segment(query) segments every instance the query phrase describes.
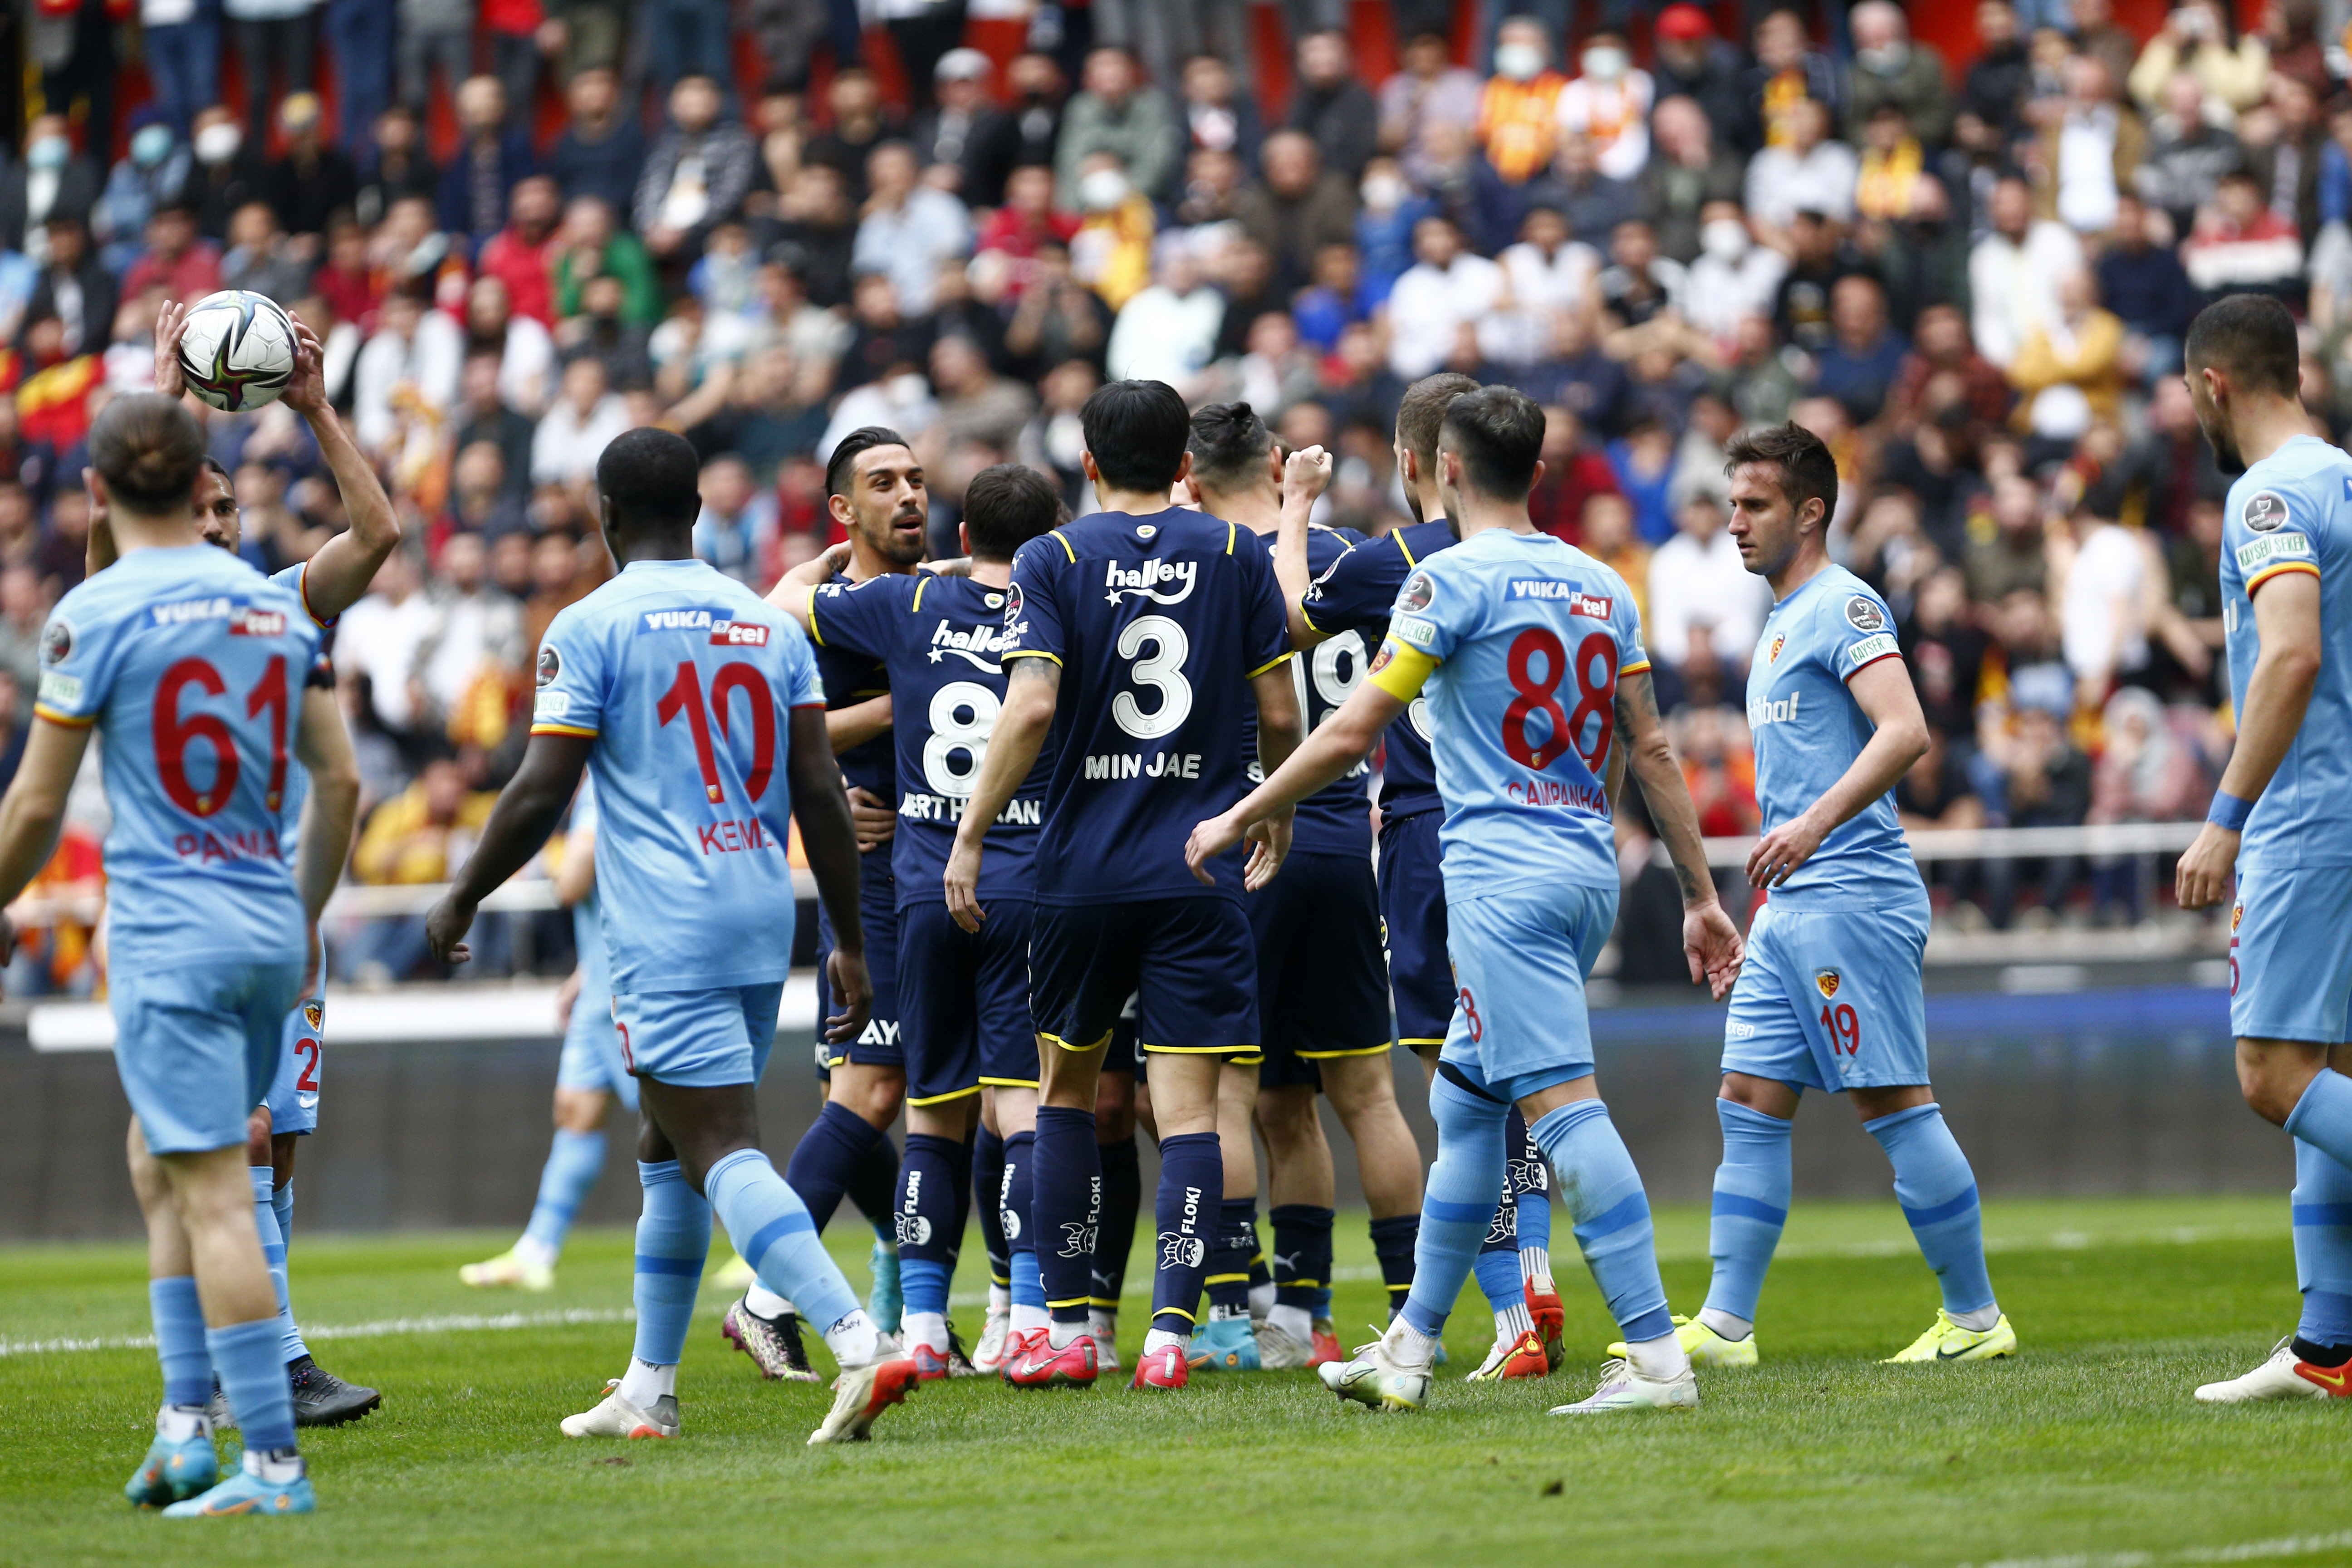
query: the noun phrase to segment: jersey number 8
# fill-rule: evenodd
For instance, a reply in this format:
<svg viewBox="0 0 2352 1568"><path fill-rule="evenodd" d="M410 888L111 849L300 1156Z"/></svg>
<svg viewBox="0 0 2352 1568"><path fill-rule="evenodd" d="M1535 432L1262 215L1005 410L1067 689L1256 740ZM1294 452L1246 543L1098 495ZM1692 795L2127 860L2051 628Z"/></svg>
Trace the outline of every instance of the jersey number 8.
<svg viewBox="0 0 2352 1568"><path fill-rule="evenodd" d="M941 686L932 698L927 715L930 732L922 751L925 779L932 794L950 798L967 798L971 795L982 753L1002 708L998 695L977 682L959 681ZM961 770L951 764L951 758L961 751L969 760Z"/></svg>
<svg viewBox="0 0 2352 1568"><path fill-rule="evenodd" d="M1111 703L1112 717L1123 731L1140 741L1165 737L1181 727L1189 716L1193 701L1192 689L1181 671L1189 654L1189 640L1181 625L1163 615L1146 615L1129 624L1116 641L1118 655L1131 661L1130 674L1137 685L1153 688L1159 697L1157 710L1146 712L1132 692L1119 691ZM1153 649L1148 656L1141 653L1147 644Z"/></svg>

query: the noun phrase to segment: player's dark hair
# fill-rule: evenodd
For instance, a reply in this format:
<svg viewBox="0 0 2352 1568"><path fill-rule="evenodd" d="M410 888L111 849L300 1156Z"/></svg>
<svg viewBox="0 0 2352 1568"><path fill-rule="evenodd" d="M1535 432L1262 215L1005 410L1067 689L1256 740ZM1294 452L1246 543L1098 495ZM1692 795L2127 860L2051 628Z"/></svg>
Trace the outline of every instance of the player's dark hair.
<svg viewBox="0 0 2352 1568"><path fill-rule="evenodd" d="M856 458L873 448L887 446L908 446L907 439L899 433L888 427L868 426L853 429L836 445L827 461L824 480L824 493L827 499L849 493Z"/></svg>
<svg viewBox="0 0 2352 1568"><path fill-rule="evenodd" d="M1181 469L1192 430L1192 420L1181 396L1164 381L1131 379L1107 383L1093 393L1079 410L1085 448L1093 456L1103 486L1124 491L1158 493L1170 489Z"/></svg>
<svg viewBox="0 0 2352 1568"><path fill-rule="evenodd" d="M110 402L91 426L89 437L91 462L112 495L128 510L147 515L164 516L184 511L192 504L196 478L206 459L201 427L176 399L151 393L124 395Z"/></svg>
<svg viewBox="0 0 2352 1568"><path fill-rule="evenodd" d="M1835 460L1823 439L1811 431L1792 422L1738 433L1726 447L1726 474L1745 464L1766 464L1778 469L1778 483L1792 510L1801 509L1807 500L1817 499L1822 502L1824 526L1836 506L1839 484Z"/></svg>
<svg viewBox="0 0 2352 1568"><path fill-rule="evenodd" d="M1413 383L1402 395L1395 422L1396 442L1416 457L1425 476L1434 468L1440 429L1446 411L1455 398L1480 389L1474 377L1458 373L1437 373Z"/></svg>
<svg viewBox="0 0 2352 1568"><path fill-rule="evenodd" d="M1538 403L1514 388L1496 384L1464 394L1448 404L1440 428L1439 446L1463 457L1468 488L1485 496L1517 501L1531 491L1543 442L1546 417Z"/></svg>
<svg viewBox="0 0 2352 1568"><path fill-rule="evenodd" d="M612 440L599 457L595 469L598 493L610 502L615 530L633 531L643 529L691 527L699 512L699 463L692 446L680 435L653 427L641 427L625 432Z"/></svg>
<svg viewBox="0 0 2352 1568"><path fill-rule="evenodd" d="M2300 395L2300 345L2294 320L2284 304L2269 295L2242 293L2230 295L2203 309L2193 321L2184 342L2184 361L2191 373L2209 367L2226 372L2237 387L2292 398Z"/></svg>
<svg viewBox="0 0 2352 1568"><path fill-rule="evenodd" d="M1007 462L988 467L971 479L966 489L964 521L974 560L994 563L1010 563L1022 544L1055 528L1062 516L1058 487L1045 475L1023 464Z"/></svg>
<svg viewBox="0 0 2352 1568"><path fill-rule="evenodd" d="M1192 416L1188 447L1192 456L1192 474L1205 487L1224 492L1242 489L1266 471L1266 458L1275 440L1264 421L1246 401L1206 405Z"/></svg>
<svg viewBox="0 0 2352 1568"><path fill-rule="evenodd" d="M215 474L233 486L234 480L229 469L216 458L207 453L203 459L201 467Z"/></svg>

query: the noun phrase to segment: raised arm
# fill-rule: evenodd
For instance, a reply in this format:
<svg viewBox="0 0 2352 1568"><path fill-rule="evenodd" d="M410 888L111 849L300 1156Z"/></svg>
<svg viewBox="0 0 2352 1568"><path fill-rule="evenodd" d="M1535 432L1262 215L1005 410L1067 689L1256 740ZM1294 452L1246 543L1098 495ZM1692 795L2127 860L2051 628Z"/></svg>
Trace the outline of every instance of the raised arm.
<svg viewBox="0 0 2352 1568"><path fill-rule="evenodd" d="M427 915L427 941L436 958L448 963L467 963L472 954L464 940L482 900L510 879L541 848L574 795L596 739L593 735L541 732L530 736L520 767L499 797L477 846L450 890Z"/></svg>
<svg viewBox="0 0 2352 1568"><path fill-rule="evenodd" d="M356 758L332 686L305 686L296 744L296 756L310 775L310 789L301 819L297 875L308 921L315 925L341 878L352 846L362 784Z"/></svg>
<svg viewBox="0 0 2352 1568"><path fill-rule="evenodd" d="M1695 807L1666 735L1649 673L1640 671L1619 678L1615 699L1616 727L1627 752L1627 767L1640 784L1650 817L1672 859L1685 907L1684 943L1693 982L1705 981L1717 1001L1729 992L1743 958L1741 939L1717 899L1706 860Z"/></svg>
<svg viewBox="0 0 2352 1568"><path fill-rule="evenodd" d="M2182 908L2210 907L2228 897L2245 818L2277 771L2302 723L2322 665L2321 578L2307 570L2283 570L2258 585L2252 600L2259 649L2238 721L2237 738L2204 828L2178 863L2176 892Z"/></svg>
<svg viewBox="0 0 2352 1568"><path fill-rule="evenodd" d="M1804 812L1763 835L1751 851L1746 868L1751 884L1759 888L1778 887L1806 862L1828 835L1887 792L1928 749L1927 725L1907 671L1900 658L1886 658L1866 666L1853 676L1848 687L1875 731L1847 771Z"/></svg>
<svg viewBox="0 0 2352 1568"><path fill-rule="evenodd" d="M1304 651L1328 638L1307 623L1301 604L1313 581L1308 552L1308 521L1314 502L1329 482L1333 467L1332 456L1320 447L1310 447L1290 454L1285 464L1282 509L1277 529L1274 567L1285 607L1292 647Z"/></svg>
<svg viewBox="0 0 2352 1568"><path fill-rule="evenodd" d="M321 621L331 621L362 596L403 535L397 515L378 475L329 404L322 370L323 348L309 326L296 321L296 368L280 400L305 418L338 486L350 527L320 547L304 574L303 593L310 611Z"/></svg>
<svg viewBox="0 0 2352 1568"><path fill-rule="evenodd" d="M815 590L846 568L851 557L852 545L845 541L835 544L784 574L765 596L767 602L793 616L805 630L811 629L811 603Z"/></svg>
<svg viewBox="0 0 2352 1568"><path fill-rule="evenodd" d="M983 752L944 873L945 899L952 918L966 931L977 931L986 917L976 899L985 832L1002 814L1034 765L1051 727L1057 704L1061 665L1052 657L1032 655L1012 658L1007 692Z"/></svg>
<svg viewBox="0 0 2352 1568"><path fill-rule="evenodd" d="M788 767L793 815L799 826L802 844L835 936L827 970L835 993L844 999L844 1012L825 1018L827 1041L838 1044L856 1038L870 1015L872 989L864 958L859 862L849 808L841 777L826 739L824 711L813 705L792 708Z"/></svg>

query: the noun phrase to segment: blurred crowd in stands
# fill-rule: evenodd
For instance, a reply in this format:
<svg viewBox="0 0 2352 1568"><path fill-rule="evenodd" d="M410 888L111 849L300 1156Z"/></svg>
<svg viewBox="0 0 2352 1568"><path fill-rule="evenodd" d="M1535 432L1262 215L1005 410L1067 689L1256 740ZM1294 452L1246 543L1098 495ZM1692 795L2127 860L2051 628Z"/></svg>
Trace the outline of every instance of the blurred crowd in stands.
<svg viewBox="0 0 2352 1568"><path fill-rule="evenodd" d="M1339 455L1318 520L1374 534L1404 520L1391 426L1403 387L1442 368L1522 386L1550 414L1537 522L1610 563L1632 583L1707 833L1757 830L1743 680L1769 596L1725 535L1721 444L1740 426L1794 418L1831 440L1843 472L1833 553L1887 594L1937 740L1899 793L1913 826L2043 826L2197 817L2230 742L2216 576L2224 485L2176 374L2189 316L2221 290L2273 291L2306 321L2305 399L2332 432L2352 416L2352 116L2340 0L2185 1L2146 37L2117 24L2106 0L1980 0L1965 58L1939 54L1889 0L1788 8L1437 0L31 0L24 25L30 110L0 176L0 773L22 749L45 609L82 574L84 431L107 395L147 386L157 305L238 286L284 300L322 336L332 395L392 488L409 541L340 627L335 656L368 782L356 881L429 884L455 867L517 754L538 637L609 571L587 489L595 456L616 431L655 422L682 430L704 457L701 552L757 588L835 538L820 490L831 442L866 423L905 430L928 463L937 551L950 554L967 478L1009 458L1051 472L1087 510L1076 409L1105 377L1158 376L1196 401L1247 399L1287 442ZM343 523L337 496L301 421L279 407L208 424L242 506L245 551L265 571L303 557ZM1957 925L2138 921L2155 910L2148 863L1989 860L1936 868L1938 905ZM424 961L409 943L364 931L342 945L343 978L406 976ZM89 983L80 935L64 930L38 957L58 985ZM94 876L95 790L52 879ZM1377 79L1360 56L1368 22L1384 30Z"/></svg>

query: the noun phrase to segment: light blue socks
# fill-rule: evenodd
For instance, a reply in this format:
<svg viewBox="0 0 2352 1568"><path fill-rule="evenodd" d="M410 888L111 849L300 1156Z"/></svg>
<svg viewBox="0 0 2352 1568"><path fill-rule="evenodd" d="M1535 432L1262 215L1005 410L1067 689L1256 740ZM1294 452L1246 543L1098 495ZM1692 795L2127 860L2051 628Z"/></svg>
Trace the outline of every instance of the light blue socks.
<svg viewBox="0 0 2352 1568"><path fill-rule="evenodd" d="M1939 1280L1944 1310L1951 1317L1983 1311L1996 1305L1984 1256L1978 1191L1970 1166L1941 1115L1939 1105L1931 1103L1864 1122L1864 1130L1883 1146L1894 1168L1895 1194L1924 1258ZM2347 1081L2346 1093L2352 1096L2352 1081Z"/></svg>
<svg viewBox="0 0 2352 1568"><path fill-rule="evenodd" d="M633 1300L636 1315L634 1357L650 1366L674 1366L679 1362L710 1244L711 1206L687 1184L678 1161L637 1164L645 1200L636 1230Z"/></svg>
<svg viewBox="0 0 2352 1568"><path fill-rule="evenodd" d="M1651 1213L1638 1172L1601 1100L1579 1100L1548 1112L1529 1131L1557 1178L1582 1254L1626 1342L1639 1345L1675 1332L1656 1259Z"/></svg>
<svg viewBox="0 0 2352 1568"><path fill-rule="evenodd" d="M602 1131L580 1131L560 1129L555 1131L524 1237L550 1265L559 1257L577 1208L597 1182L605 1157L606 1137Z"/></svg>
<svg viewBox="0 0 2352 1568"><path fill-rule="evenodd" d="M1791 1191L1791 1122L1719 1098L1715 1103L1722 1131L1723 1156L1714 1181L1710 1229L1713 1273L1706 1309L1752 1323L1764 1279L1786 1223Z"/></svg>
<svg viewBox="0 0 2352 1568"><path fill-rule="evenodd" d="M712 1165L704 1181L709 1212L716 1215L732 1242L769 1289L792 1300L807 1321L824 1331L861 1309L858 1300L818 1238L810 1212L761 1151L746 1148L730 1152Z"/></svg>

